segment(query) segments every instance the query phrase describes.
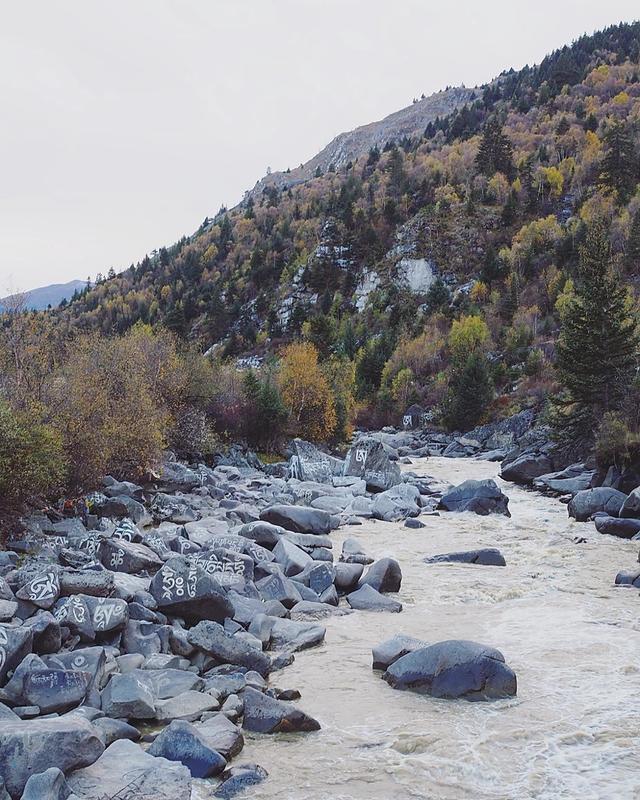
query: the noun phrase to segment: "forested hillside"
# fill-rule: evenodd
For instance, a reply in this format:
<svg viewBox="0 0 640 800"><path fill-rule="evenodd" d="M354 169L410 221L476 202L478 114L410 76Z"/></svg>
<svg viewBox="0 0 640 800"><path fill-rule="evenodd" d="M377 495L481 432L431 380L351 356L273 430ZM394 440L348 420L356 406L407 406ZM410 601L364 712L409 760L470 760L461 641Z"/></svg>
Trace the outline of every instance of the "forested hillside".
<svg viewBox="0 0 640 800"><path fill-rule="evenodd" d="M206 368L216 374L199 407L218 435L239 436L269 448L284 434L298 433L321 441L344 439L355 419L362 424L397 423L409 403L421 403L434 422L457 430L534 405L540 408L560 388L554 368L557 339L570 309L581 302L580 250L590 232L602 256L598 270L616 270L612 286L623 290L620 324L637 312L637 282L640 275L640 23L620 25L581 39L545 58L538 66L506 71L452 113L429 123L420 135L390 141L343 165L333 165L292 186L265 185L233 210L222 209L191 236L159 250L119 275L104 276L57 311L29 319L29 324L65 347L85 334L123 335L138 323L164 327L175 336L176 349L210 354ZM313 377L317 408L296 408L300 377ZM238 377L234 360L249 355L260 370ZM255 432L247 422L248 407L268 422ZM51 369L68 357L47 355ZM632 432L636 423L625 411L625 425ZM18 362L14 354L7 358L9 374Z"/></svg>

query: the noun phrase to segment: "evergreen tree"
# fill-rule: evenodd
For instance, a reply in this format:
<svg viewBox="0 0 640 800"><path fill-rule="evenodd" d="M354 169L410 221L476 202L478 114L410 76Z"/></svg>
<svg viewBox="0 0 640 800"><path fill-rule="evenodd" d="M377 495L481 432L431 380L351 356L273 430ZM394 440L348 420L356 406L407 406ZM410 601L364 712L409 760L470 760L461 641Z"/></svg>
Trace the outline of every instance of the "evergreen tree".
<svg viewBox="0 0 640 800"><path fill-rule="evenodd" d="M490 178L497 172L503 173L507 178L511 179L514 171L512 146L502 130L502 126L495 117L486 124L484 130L478 153L476 157L476 167L478 172Z"/></svg>
<svg viewBox="0 0 640 800"><path fill-rule="evenodd" d="M630 268L636 272L640 269L640 207L635 213L633 218L627 243L627 258Z"/></svg>
<svg viewBox="0 0 640 800"><path fill-rule="evenodd" d="M634 374L638 351L637 321L630 314L627 292L612 269L610 247L606 230L602 224L596 223L588 230L585 243L580 249L579 277L575 295L565 312L557 348L557 373L564 390L552 403L551 416L556 438L566 451L584 452L593 442L595 432L605 413L619 410L622 406Z"/></svg>
<svg viewBox="0 0 640 800"><path fill-rule="evenodd" d="M493 398L493 386L489 373L486 357L478 351L468 356L465 361L454 369L450 383L448 395L445 401L445 410L444 415L445 421L450 429L466 431L475 426L480 420L487 406Z"/></svg>
<svg viewBox="0 0 640 800"><path fill-rule="evenodd" d="M621 202L627 201L634 189L638 178L638 172L633 142L624 125L617 120L610 127L604 137L606 151L602 163L602 168L600 177L603 184L610 189L617 192Z"/></svg>

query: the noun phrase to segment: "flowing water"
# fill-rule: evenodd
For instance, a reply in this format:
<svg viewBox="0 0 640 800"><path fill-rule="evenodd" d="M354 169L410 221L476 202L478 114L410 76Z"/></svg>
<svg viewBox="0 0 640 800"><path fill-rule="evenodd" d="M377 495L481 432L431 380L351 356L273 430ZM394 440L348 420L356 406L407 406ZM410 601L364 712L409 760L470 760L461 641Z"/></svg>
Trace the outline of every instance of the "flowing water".
<svg viewBox="0 0 640 800"><path fill-rule="evenodd" d="M412 530L397 524L370 521L359 527L345 527L334 533L334 553L339 554L343 538L354 535L372 557L392 556L401 563L403 579L399 597L404 607L400 614L358 612L326 620L326 641L321 647L296 654L295 664L271 677L276 686L301 690L300 707L319 720L323 728L318 733L268 736L246 735L246 747L235 763L256 762L267 768L270 778L248 792L251 798L286 800L398 800L409 798L489 800L640 798L640 600L637 590L612 586L616 572L637 562L638 544L598 534L592 524L569 520L563 503L497 480L510 498L511 518L452 513L422 518L427 528ZM472 639L499 648L518 677L517 698L490 702L450 701L391 689L371 668L371 647L399 632L434 642L452 638ZM417 461L409 468L452 483L497 476L499 465L482 461L434 458ZM482 546L498 546L507 560L507 568L449 564L426 565L423 556Z"/></svg>

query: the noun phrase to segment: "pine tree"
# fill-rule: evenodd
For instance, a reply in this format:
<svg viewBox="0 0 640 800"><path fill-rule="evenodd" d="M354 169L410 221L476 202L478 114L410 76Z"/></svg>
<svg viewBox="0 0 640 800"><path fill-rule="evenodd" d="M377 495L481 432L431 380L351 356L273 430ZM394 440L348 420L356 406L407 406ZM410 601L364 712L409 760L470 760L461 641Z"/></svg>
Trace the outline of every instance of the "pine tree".
<svg viewBox="0 0 640 800"><path fill-rule="evenodd" d="M640 268L640 207L636 212L633 218L627 242L627 259L630 267L636 275Z"/></svg>
<svg viewBox="0 0 640 800"><path fill-rule="evenodd" d="M489 373L486 357L478 351L468 356L463 364L454 369L445 406L444 419L449 428L464 431L474 427L480 420L487 406L493 398L493 386Z"/></svg>
<svg viewBox="0 0 640 800"><path fill-rule="evenodd" d="M476 165L478 172L490 178L497 172L502 172L507 178L512 179L514 170L512 145L502 131L502 127L497 119L492 119L485 126L478 153L476 157Z"/></svg>
<svg viewBox="0 0 640 800"><path fill-rule="evenodd" d="M634 374L638 352L638 339L637 322L630 314L627 293L612 267L610 247L606 230L602 224L596 223L588 230L585 243L580 249L580 265L575 297L570 303L564 316L557 348L556 370L564 391L552 401L551 416L556 439L565 450L580 453L585 452L593 443L595 432L605 413L617 411L621 409Z"/></svg>
<svg viewBox="0 0 640 800"><path fill-rule="evenodd" d="M600 178L603 184L610 189L617 192L621 202L627 201L634 189L638 178L638 172L633 141L622 122L616 121L611 125L604 138L606 150L602 163L602 168Z"/></svg>

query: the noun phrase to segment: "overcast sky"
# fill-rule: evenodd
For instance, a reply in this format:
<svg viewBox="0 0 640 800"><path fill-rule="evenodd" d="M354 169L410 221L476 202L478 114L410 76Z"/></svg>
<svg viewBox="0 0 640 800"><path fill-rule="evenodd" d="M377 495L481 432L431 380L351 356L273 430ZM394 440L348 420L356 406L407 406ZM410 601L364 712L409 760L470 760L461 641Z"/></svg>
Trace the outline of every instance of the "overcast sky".
<svg viewBox="0 0 640 800"><path fill-rule="evenodd" d="M571 0L430 2L426 0L63 0L0 0L0 297L7 288L23 290L125 267L155 248L191 232L224 204L231 206L271 167L274 171L306 161L339 132L370 122L411 103L412 98L453 84L481 85L505 68L538 62L546 53L584 33L639 15L637 0Z"/></svg>

